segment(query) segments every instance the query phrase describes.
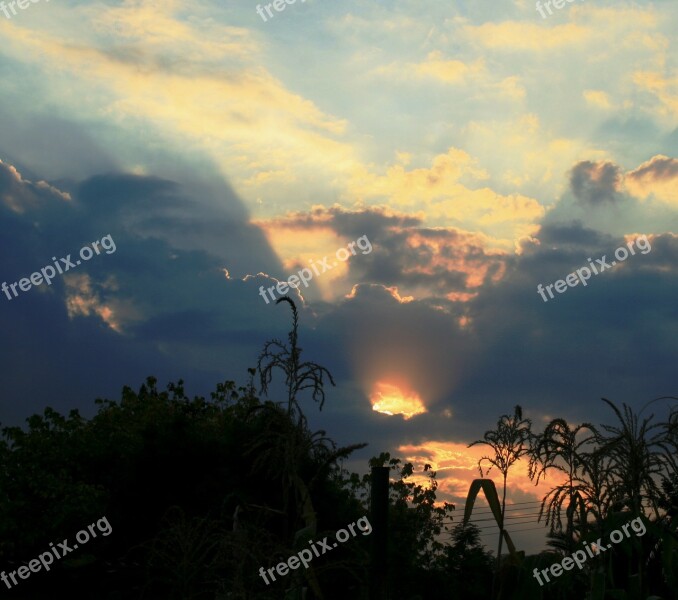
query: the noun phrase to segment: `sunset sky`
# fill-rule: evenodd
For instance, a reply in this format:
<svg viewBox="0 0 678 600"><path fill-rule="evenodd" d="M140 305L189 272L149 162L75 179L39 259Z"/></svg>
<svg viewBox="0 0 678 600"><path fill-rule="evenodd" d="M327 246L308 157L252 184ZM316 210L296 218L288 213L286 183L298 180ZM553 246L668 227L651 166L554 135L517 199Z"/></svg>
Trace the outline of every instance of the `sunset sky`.
<svg viewBox="0 0 678 600"><path fill-rule="evenodd" d="M321 413L308 397L303 403L312 427L325 429L338 443L370 442L346 466L364 470L368 458L383 451L437 469L444 498L462 503L483 449L466 447L518 403L538 429L557 415L572 422L612 420L600 397L638 407L659 396L676 393L678 341L678 5L673 1L586 0L569 3L544 20L529 1L300 0L263 22L253 1L39 1L8 19L0 12L0 280L11 284L110 233L118 249L10 299L0 292L4 377L0 421L15 425L47 406L93 414L95 397L118 398L123 384L136 388L151 373L163 384L183 377L190 394L208 394L220 380L244 382L266 339L287 337L290 308L265 302L259 292L328 257L332 269L291 294L299 304L303 356L328 368L337 381ZM639 236L646 236L652 251L640 252L544 303L537 290L613 252ZM548 486L534 488L519 465L509 491L510 502L535 501ZM373 248L337 262L334 253L364 235ZM516 545L529 551L542 547L540 531L517 533ZM496 532L487 529L482 538L493 546Z"/></svg>

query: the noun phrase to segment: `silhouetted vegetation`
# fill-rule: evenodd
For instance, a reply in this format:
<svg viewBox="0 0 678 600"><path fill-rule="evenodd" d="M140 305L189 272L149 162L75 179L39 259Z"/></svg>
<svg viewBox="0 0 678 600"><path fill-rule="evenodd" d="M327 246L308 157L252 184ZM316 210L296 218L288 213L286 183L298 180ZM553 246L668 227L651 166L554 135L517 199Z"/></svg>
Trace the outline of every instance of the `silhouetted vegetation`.
<svg viewBox="0 0 678 600"><path fill-rule="evenodd" d="M612 401L602 398L614 413L617 422L596 427L587 423L571 427L563 418L552 419L540 434L531 431L529 422L520 434L515 431L522 417L518 406L513 418L504 415L499 422L497 430L486 432L484 440L475 443L488 443L496 455L480 459L507 471L511 458L521 453L530 458L530 476L535 483L552 470L566 478L555 485L542 499L539 518L549 529L549 550L537 556L527 556L513 549L507 557L502 557L500 572L501 584L494 596L504 599L535 599L588 598L592 600L639 600L678 598L678 540L675 517L678 506L676 458L678 449L678 409L672 408L665 422L656 422L653 415L641 418L646 406L638 413L624 403L620 409ZM609 548L604 552L588 557L583 567L565 570L541 588L533 576L533 569L543 570L589 544L595 546L598 540ZM610 544L610 534L636 518L647 529L645 534L627 536L617 544ZM503 508L495 511L498 528L503 529ZM657 400L676 400L673 396Z"/></svg>
<svg viewBox="0 0 678 600"><path fill-rule="evenodd" d="M161 390L152 376L136 391L124 386L120 400L97 399L97 415L87 420L75 410L64 416L49 408L29 418L25 428L5 427L0 445L0 561L5 572L16 568L105 515L114 530L108 537L99 536L52 566L50 573L38 572L6 593L7 597L36 600L68 597L82 599L339 600L367 598L371 537L360 535L267 586L259 575L260 567L268 568L369 513L370 477L346 471L342 462L365 443L340 448L324 431L311 431L302 408L306 391L321 409L333 376L322 366L302 360L298 340L298 315L293 302L285 297L293 313L288 343L268 341L245 387L226 380L208 398L187 396L182 380ZM510 466L521 456L528 457L535 482L554 470L567 477L544 497L542 519L551 531L550 551L528 557L511 546L499 565L496 596L507 599L541 598L646 599L652 594L677 599L678 538L675 533L678 508L678 475L675 459L678 442L678 410L660 424L606 400L617 420L614 425L571 425L557 418L536 435L519 407L479 441L493 448L486 460L500 470L504 485L501 504L495 490L497 523L502 530ZM492 597L491 584L497 568L493 555L482 547L476 525L453 524L454 506L437 501L437 474L426 464L422 473L384 452L367 465L391 468L389 527L389 597L394 600L484 600ZM543 568L637 516L647 522L647 535L627 541L541 588L532 577L533 567ZM285 397L275 400L267 397L278 370L284 375Z"/></svg>
<svg viewBox="0 0 678 600"><path fill-rule="evenodd" d="M323 407L325 382L334 383L331 374L321 366L301 360L297 339L298 316L293 302L285 298L293 310L293 325L287 345L275 340L267 343L247 385L239 388L232 380L219 384L209 399L187 396L181 380L161 391L152 376L136 391L126 386L119 401L97 400L98 413L87 420L74 409L66 417L49 408L27 420L27 428L4 427L0 453L0 559L5 570L14 570L48 549L48 544L69 538L90 523L106 515L114 531L107 537L98 537L54 565L49 573L37 573L7 592L17 598L70 598L257 599L301 598L304 587L308 598L365 598L370 538L363 535L333 550L332 554L267 586L259 576L259 568L274 566L294 553L310 539L323 539L368 513L367 494L370 480L345 472L341 461L364 443L340 448L322 431L310 431L301 406L304 389ZM443 584L448 563L464 553L448 554L437 538L443 529L442 518L452 507L435 507L435 474L428 472L430 487L408 483L413 467L384 455L373 461L388 461L397 476L392 485L394 551L394 585L406 572L407 582L395 597L410 598L422 580ZM276 368L284 373L287 396L277 403L265 397Z"/></svg>

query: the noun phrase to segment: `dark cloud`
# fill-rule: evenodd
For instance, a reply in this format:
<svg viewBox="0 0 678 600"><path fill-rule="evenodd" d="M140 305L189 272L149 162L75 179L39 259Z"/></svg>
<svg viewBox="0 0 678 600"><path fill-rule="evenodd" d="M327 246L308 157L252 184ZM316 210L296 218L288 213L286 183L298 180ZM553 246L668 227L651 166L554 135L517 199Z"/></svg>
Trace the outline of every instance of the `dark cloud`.
<svg viewBox="0 0 678 600"><path fill-rule="evenodd" d="M668 203L649 198L654 183L661 184L660 180L654 178L653 164L668 177L672 169L671 159L657 161L656 157L637 168L632 177L623 174L621 168L608 162L592 162L588 161L577 163L570 172L570 188L545 215L542 221L542 232L549 225L569 227L573 223L583 223L589 230L605 232L610 235L620 237L630 232L660 233L674 230L678 223L675 208ZM638 195L649 199L639 200Z"/></svg>
<svg viewBox="0 0 678 600"><path fill-rule="evenodd" d="M472 293L486 280L491 280L502 273L505 255L487 251L481 236L454 228L430 228L423 225L422 220L384 208L371 208L360 211L348 211L338 207L327 208L317 207L309 214L294 213L282 219L267 222L266 226L272 228L280 225L311 231L328 228L337 234L351 240L366 235L374 250L364 255L361 250L349 263L349 282L354 283L376 283L398 287L402 295L433 296L443 299L449 293ZM299 263L292 266L294 271L307 265Z"/></svg>
<svg viewBox="0 0 678 600"><path fill-rule="evenodd" d="M270 226L281 226L292 227L304 230L312 230L322 227L332 227L338 234L353 237L380 233L390 228L419 227L423 222L421 218L396 212L389 209L374 207L369 207L362 210L351 211L338 206L328 207L317 206L308 212L292 212L283 217L269 221Z"/></svg>
<svg viewBox="0 0 678 600"><path fill-rule="evenodd" d="M519 256L490 250L481 236L451 228L428 228L420 219L381 209L346 211L334 207L288 218L300 229L328 228L349 240L367 234L374 250L349 260L348 294L328 303L315 297L300 307L302 356L330 368L337 381L321 414L307 397L302 400L313 426L322 427L341 443L368 441L371 445L355 459L436 438L459 443L475 439L518 402L530 416L555 415L577 420L607 417L600 396L637 405L674 390L678 242L674 234L649 235L653 251L635 256L544 304L535 286L552 283L595 258L612 254L625 240L574 220L546 222ZM257 288L275 280L263 274L283 271L260 231L228 207L237 200L225 187L222 214L213 199L175 180L115 174L95 177L73 186L70 202L56 189L22 180L5 165L0 165L1 204L0 259L3 279L13 281L42 267L52 255L62 256L110 232L118 251L89 262L82 270L90 286L57 278L47 294L34 289L9 302L0 295L0 320L7 339L0 356L10 376L2 417L16 420L50 404L62 409L90 405L94 396L117 396L122 384L136 385L151 372L163 380L185 378L191 392L207 394L217 381L233 377L243 383L265 340L275 337L284 340L290 327L289 306L263 302ZM406 421L373 412L368 397L372 385L379 379L401 381L424 398L430 411ZM117 332L97 309L108 307L119 324ZM80 295L83 305L69 316L68 299Z"/></svg>
<svg viewBox="0 0 678 600"><path fill-rule="evenodd" d="M540 229L538 236L539 240L544 247L552 246L561 247L581 248L586 249L600 248L605 243L611 242L612 237L595 230L586 227L579 221L564 224L562 223L544 224Z"/></svg>
<svg viewBox="0 0 678 600"><path fill-rule="evenodd" d="M622 177L619 167L609 162L599 162L583 161L576 164L570 172L570 186L573 193L578 200L586 204L595 205L607 202L614 203L617 199Z"/></svg>
<svg viewBox="0 0 678 600"><path fill-rule="evenodd" d="M226 207L222 214L181 184L159 178L116 174L94 177L74 186L71 198L52 185L27 180L12 167L3 162L0 166L0 264L2 281L13 283L52 263L52 257L76 256L81 247L110 234L115 242L116 252L99 256L54 280L48 288L44 283L10 300L0 293L0 321L8 341L0 352L1 360L12 377L5 387L10 402L3 403L1 421L17 420L49 404L59 409L88 406L95 397L107 394L116 397L123 384L137 385L148 373L174 380L182 376L196 384L197 390L206 393L228 373L233 379L246 372L267 335L256 330L270 325L273 314L265 314L254 285L227 276L225 272L247 272L253 265L278 270L279 262L258 229L232 216ZM242 352L231 352L238 345Z"/></svg>
<svg viewBox="0 0 678 600"><path fill-rule="evenodd" d="M350 212L351 237L369 231L374 252L351 259L349 278L356 286L349 297L335 304L312 302L311 309L320 318L311 335L331 340L335 350L328 359L358 386L359 401L353 398L350 411L332 412L331 421L346 424L348 437L340 433L341 441L370 440L392 441L432 439L470 440L481 434L500 415L519 402L533 415L562 415L568 418L593 418L591 411L604 415L605 408L595 402L603 395L632 403L643 402L654 394L670 393L673 383L670 363L677 355L664 331L675 329L673 261L678 258L675 237L668 234L651 236L652 252L632 256L625 262L544 304L536 285L553 283L598 257L611 256L626 240L590 227L577 220L545 222L533 242L524 244L522 255L494 254L477 235L453 229L426 228L421 222L406 224L395 215L371 208L370 213ZM350 425L355 414L369 414L369 384L389 373L398 373L429 401L430 412L403 423L400 417L371 416ZM335 228L343 212L335 208L331 212L318 209L306 219L296 218L308 231L318 226ZM442 408L450 408L454 418L440 418ZM468 297L454 296L456 291L478 292ZM655 376L651 383L645 376L649 368ZM475 275L477 287L469 285Z"/></svg>

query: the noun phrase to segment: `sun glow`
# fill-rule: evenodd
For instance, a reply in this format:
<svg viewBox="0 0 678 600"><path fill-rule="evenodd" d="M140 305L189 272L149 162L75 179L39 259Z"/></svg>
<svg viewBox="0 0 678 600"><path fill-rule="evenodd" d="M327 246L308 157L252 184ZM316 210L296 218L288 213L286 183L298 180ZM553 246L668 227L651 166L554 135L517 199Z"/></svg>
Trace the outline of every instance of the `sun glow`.
<svg viewBox="0 0 678 600"><path fill-rule="evenodd" d="M411 392L403 392L399 386L383 382L376 382L370 396L370 400L372 404L372 409L383 414L392 415L401 414L406 420L416 415L427 412L427 410L418 394Z"/></svg>
<svg viewBox="0 0 678 600"><path fill-rule="evenodd" d="M438 501L449 501L457 504L462 511L471 482L481 477L478 468L478 460L488 454L488 447L481 445L469 447L466 442L454 442L447 440L433 439L417 444L406 444L398 447L397 454L405 462L410 462L414 465L415 471L412 481L423 484L427 482L427 477L423 473L424 464L429 464L436 473L439 486ZM529 461L523 458L516 462L508 477L508 503L512 503L539 500L554 487L565 482L564 474L552 471L536 485L529 477ZM496 469L492 469L489 474L485 473L486 477L493 479L498 489L502 487L501 475ZM485 505L484 497L481 493L481 505Z"/></svg>

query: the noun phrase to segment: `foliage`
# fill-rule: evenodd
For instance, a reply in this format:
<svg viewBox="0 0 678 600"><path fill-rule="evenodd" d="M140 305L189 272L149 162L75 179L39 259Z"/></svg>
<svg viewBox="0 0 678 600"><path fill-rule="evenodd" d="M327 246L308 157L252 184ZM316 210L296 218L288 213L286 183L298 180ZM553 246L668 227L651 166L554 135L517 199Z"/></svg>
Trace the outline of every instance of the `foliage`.
<svg viewBox="0 0 678 600"><path fill-rule="evenodd" d="M551 532L562 531L562 513L564 504L567 523L564 539L568 552L571 553L576 541L575 524L579 526L582 533L586 532L588 513L589 487L587 480L590 458L593 450L592 445L599 433L591 424L585 423L572 428L564 419L558 418L548 423L544 431L533 439L530 455L530 476L537 485L550 469L565 474L567 480L553 488L545 495L540 506L539 521L546 514L545 524L551 526Z"/></svg>
<svg viewBox="0 0 678 600"><path fill-rule="evenodd" d="M493 570L493 556L485 550L480 540L480 531L478 527L472 524L465 525L459 524L452 529L451 536L451 543L446 545L443 549L443 555L438 561L446 574L447 588L454 593L454 598L465 599L485 599L491 594L488 575Z"/></svg>
<svg viewBox="0 0 678 600"><path fill-rule="evenodd" d="M627 508L635 515L644 514L646 506L654 511L655 517L659 517L660 477L664 474L665 460L664 432L662 423L652 423L653 415L641 420L628 405L623 404L621 411L611 402L604 398L602 400L612 409L619 422L617 425L602 425L602 429L609 435L600 437L601 452L611 459L608 468L612 484L611 493L616 509Z"/></svg>
<svg viewBox="0 0 678 600"><path fill-rule="evenodd" d="M550 600L583 595L587 583L589 600L646 598L651 594L667 598L678 598L678 538L675 527L678 481L675 456L678 449L678 411L673 407L666 422L655 422L653 415L641 418L647 403L638 413L624 403L620 409L608 399L602 399L616 416L616 423L597 426L586 423L574 427L559 417L546 424L544 431L529 437L530 475L536 484L550 469L565 474L565 481L554 486L543 496L539 517L549 528L549 546L559 552L561 558L555 559L555 553L544 553L538 557L528 557L509 586L504 572L502 585L506 597L515 599L544 597ZM567 571L541 590L535 588L530 572L533 567L540 569L599 539L608 540L611 533L635 518L641 518L647 529L646 535L630 538L587 560L582 570ZM505 457L503 462L497 458L495 466L506 466ZM489 440L498 448L497 435ZM563 529L563 512L567 523Z"/></svg>
<svg viewBox="0 0 678 600"><path fill-rule="evenodd" d="M483 456L478 462L478 468L483 478L483 463L489 463L486 473L487 475L494 466L502 473L503 485L501 507L501 517L499 523L499 537L497 555L497 574L500 567L502 546L504 539L504 523L508 474L512 466L523 456L529 453L532 439L531 428L531 420L523 419L521 407L516 404L513 415L502 415L498 421L496 429L486 431L482 439L472 442L469 447L480 444L489 445L494 454Z"/></svg>
<svg viewBox="0 0 678 600"><path fill-rule="evenodd" d="M268 341L259 357L257 369L259 373L262 394L266 394L272 379L273 369L281 369L285 375L285 382L287 390L288 415L298 414L299 419L303 419L303 414L297 399L298 393L306 389L312 389L312 397L321 410L325 402L324 379L325 375L333 387L335 383L329 371L313 362L300 362L301 353L302 349L297 345L298 337L298 313L294 301L285 295L276 301L276 305L281 302L286 302L290 305L293 316L292 328L288 335L289 347L276 339Z"/></svg>
<svg viewBox="0 0 678 600"><path fill-rule="evenodd" d="M465 559L462 555L446 553L448 546L443 543L442 536L449 531L447 525L455 508L450 502L437 502L438 481L430 465L425 464L422 473L415 473L413 463L405 463L385 452L369 460L369 468L388 466L393 475L389 483L389 564L394 566L390 576L390 589L394 600L414 598L417 592L427 598L438 598L441 587L452 590L450 576L447 570L454 561ZM347 476L346 483L355 497L361 500L364 510L368 511L370 492L370 474L361 477L354 473ZM432 596L421 588L429 588L421 583L429 582ZM460 568L470 565L463 563L456 566Z"/></svg>
<svg viewBox="0 0 678 600"><path fill-rule="evenodd" d="M0 452L0 529L2 542L0 559L8 566L34 558L51 542L65 539L105 515L113 528L112 535L89 542L82 550L94 557L85 568L57 561L48 576L32 578L21 585L33 599L53 598L56 589L74 595L73 584L88 580L87 593L105 597L213 598L219 588L243 599L258 588L261 598L280 598L280 588L267 590L258 575L259 566L269 566L276 556L290 556L294 540L283 535L285 524L284 474L286 461L296 461L296 471L314 505L322 511L318 535L325 530L335 531L365 514L347 494L338 478L338 462L354 448L339 448L322 432L310 433L271 403L261 403L248 387L237 388L233 382L220 383L210 399L186 397L181 380L161 391L150 376L137 392L125 386L120 401L99 400L97 414L88 421L74 411L67 418L50 409L29 419L26 430L5 427ZM270 451L255 441L275 439L275 435L294 436L295 457ZM347 553L337 553L338 560L347 561Z"/></svg>

